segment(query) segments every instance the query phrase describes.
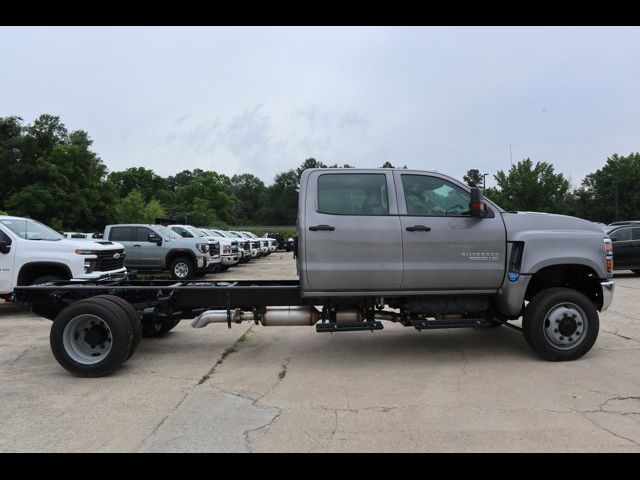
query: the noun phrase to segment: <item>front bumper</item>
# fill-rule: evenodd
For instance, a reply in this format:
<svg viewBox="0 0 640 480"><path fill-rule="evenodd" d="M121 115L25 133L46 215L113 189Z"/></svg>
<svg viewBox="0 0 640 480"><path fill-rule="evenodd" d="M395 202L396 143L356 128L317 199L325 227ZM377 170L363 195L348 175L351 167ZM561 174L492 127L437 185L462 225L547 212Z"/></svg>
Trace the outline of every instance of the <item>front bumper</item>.
<svg viewBox="0 0 640 480"><path fill-rule="evenodd" d="M602 307L600 311L602 312L608 309L612 303L615 289L615 284L613 280L601 281L602 293Z"/></svg>
<svg viewBox="0 0 640 480"><path fill-rule="evenodd" d="M238 255L224 255L222 258L222 264L226 266L229 265L234 265L238 263L239 259Z"/></svg>

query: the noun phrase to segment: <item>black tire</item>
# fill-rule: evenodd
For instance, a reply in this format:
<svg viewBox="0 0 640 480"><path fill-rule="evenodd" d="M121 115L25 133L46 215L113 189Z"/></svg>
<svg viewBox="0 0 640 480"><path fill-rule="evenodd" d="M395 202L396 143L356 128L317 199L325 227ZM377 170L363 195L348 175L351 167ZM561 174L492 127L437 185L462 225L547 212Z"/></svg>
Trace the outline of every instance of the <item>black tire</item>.
<svg viewBox="0 0 640 480"><path fill-rule="evenodd" d="M565 361L578 359L590 350L597 339L599 328L599 317L593 302L584 294L575 290L567 288L549 288L538 293L531 299L524 313L522 326L524 335L527 342L542 358L552 361Z"/></svg>
<svg viewBox="0 0 640 480"><path fill-rule="evenodd" d="M640 269L633 269L632 272L636 275L640 275Z"/></svg>
<svg viewBox="0 0 640 480"><path fill-rule="evenodd" d="M120 297L113 295L100 295L91 298L96 299L101 299L112 303L119 307L129 320L131 324L133 335L132 343L130 347L125 361L129 359L134 354L142 339L142 324L138 314L133 306L127 301Z"/></svg>
<svg viewBox="0 0 640 480"><path fill-rule="evenodd" d="M194 278L195 268L192 260L186 257L180 257L173 261L170 267L170 273L172 278L176 280L188 280ZM180 273L175 273L178 271Z"/></svg>
<svg viewBox="0 0 640 480"><path fill-rule="evenodd" d="M50 301L42 304L33 303L31 306L31 311L35 314L53 321L60 311L64 308L64 304L52 304ZM37 278L30 283L30 285L37 285L66 280L56 275L46 275Z"/></svg>
<svg viewBox="0 0 640 480"><path fill-rule="evenodd" d="M54 320L50 333L50 345L55 358L61 366L74 375L84 377L99 377L107 375L118 369L126 359L133 341L133 330L130 321L115 304L102 300L95 300L90 298L78 301L64 308ZM103 345L108 345L108 349L103 354L98 345L98 341ZM83 339L79 332L88 332ZM90 326L91 330L83 329L82 325ZM97 345L90 345L94 340ZM84 315L92 315L83 319ZM91 334L92 338L86 339ZM100 358L96 360L91 357Z"/></svg>

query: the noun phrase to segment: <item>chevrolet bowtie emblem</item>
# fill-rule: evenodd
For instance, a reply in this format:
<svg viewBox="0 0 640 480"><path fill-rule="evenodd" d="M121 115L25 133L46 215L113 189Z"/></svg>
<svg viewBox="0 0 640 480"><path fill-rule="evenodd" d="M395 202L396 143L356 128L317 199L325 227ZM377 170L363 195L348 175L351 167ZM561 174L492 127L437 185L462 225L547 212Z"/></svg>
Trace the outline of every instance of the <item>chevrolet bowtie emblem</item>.
<svg viewBox="0 0 640 480"><path fill-rule="evenodd" d="M113 259L117 260L118 259L121 257L121 254L117 252L113 255Z"/></svg>

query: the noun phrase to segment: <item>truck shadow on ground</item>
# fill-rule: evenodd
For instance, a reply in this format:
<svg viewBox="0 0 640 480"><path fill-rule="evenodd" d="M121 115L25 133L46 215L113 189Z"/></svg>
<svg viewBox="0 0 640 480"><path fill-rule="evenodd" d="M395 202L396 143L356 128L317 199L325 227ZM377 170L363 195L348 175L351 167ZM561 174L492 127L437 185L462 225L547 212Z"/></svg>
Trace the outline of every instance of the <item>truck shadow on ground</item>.
<svg viewBox="0 0 640 480"><path fill-rule="evenodd" d="M520 333L507 327L492 329L455 329L418 332L412 329L405 331L395 329L390 332L347 332L331 334L319 334L310 329L302 340L299 335L289 335L286 330L308 327L269 327L269 331L253 330L248 340L237 348L244 357L248 356L253 361L270 349L285 357L304 356L309 360L317 360L318 364L340 362L348 358L350 365L372 365L400 361L426 361L458 357L466 361L497 358L508 359L540 360L528 346ZM186 333L176 329L160 339L144 339L135 356L160 353L169 355L188 352L192 355L211 350L218 343L210 338L204 342L195 344L182 341Z"/></svg>

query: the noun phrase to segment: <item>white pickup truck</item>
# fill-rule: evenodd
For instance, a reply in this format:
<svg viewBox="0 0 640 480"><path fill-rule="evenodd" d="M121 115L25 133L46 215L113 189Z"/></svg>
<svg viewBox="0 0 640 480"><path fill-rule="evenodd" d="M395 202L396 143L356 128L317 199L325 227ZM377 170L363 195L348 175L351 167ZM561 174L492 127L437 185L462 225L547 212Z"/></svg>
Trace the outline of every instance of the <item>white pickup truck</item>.
<svg viewBox="0 0 640 480"><path fill-rule="evenodd" d="M61 234L41 223L30 219L8 216L0 216L0 295L7 299L17 285L33 285L54 281L78 279L87 280L94 280L102 278L125 278L127 270L124 266L124 247L120 244L111 242L67 239Z"/></svg>

